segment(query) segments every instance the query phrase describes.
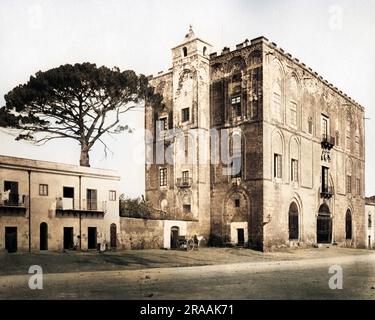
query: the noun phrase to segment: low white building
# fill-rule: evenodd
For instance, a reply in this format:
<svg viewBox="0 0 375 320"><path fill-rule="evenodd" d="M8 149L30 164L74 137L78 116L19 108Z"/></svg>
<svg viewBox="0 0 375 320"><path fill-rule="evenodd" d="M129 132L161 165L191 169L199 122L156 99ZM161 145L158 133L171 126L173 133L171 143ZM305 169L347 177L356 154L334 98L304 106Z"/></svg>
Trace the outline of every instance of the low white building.
<svg viewBox="0 0 375 320"><path fill-rule="evenodd" d="M4 156L0 156L0 250L17 251L59 250L76 248L84 250L97 249L98 245L109 248L114 248L118 246L118 236L120 232L118 190L120 178L116 172L112 171L57 163Z"/></svg>
<svg viewBox="0 0 375 320"><path fill-rule="evenodd" d="M366 218L366 230L367 248L375 249L375 196L372 197L368 198L366 198L365 210Z"/></svg>

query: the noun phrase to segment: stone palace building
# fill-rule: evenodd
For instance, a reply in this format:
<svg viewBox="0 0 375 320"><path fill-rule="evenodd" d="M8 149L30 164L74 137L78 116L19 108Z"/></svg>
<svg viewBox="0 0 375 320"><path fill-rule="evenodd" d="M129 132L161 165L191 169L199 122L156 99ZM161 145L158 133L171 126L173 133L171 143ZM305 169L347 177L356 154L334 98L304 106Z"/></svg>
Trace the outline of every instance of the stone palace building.
<svg viewBox="0 0 375 320"><path fill-rule="evenodd" d="M211 44L195 36L191 28L182 43L172 49L172 68L149 78L151 83L164 99L164 106L158 109L151 105L146 107L145 117L146 139L146 198L160 213L160 219L163 223L164 247L175 247L177 235L199 235L219 239L237 245L245 245L265 251L285 246L303 247L318 244L335 244L348 247L365 247L365 209L364 186L365 155L364 108L301 62L265 38L261 37L238 44L234 50L225 47L220 54L211 53Z"/></svg>

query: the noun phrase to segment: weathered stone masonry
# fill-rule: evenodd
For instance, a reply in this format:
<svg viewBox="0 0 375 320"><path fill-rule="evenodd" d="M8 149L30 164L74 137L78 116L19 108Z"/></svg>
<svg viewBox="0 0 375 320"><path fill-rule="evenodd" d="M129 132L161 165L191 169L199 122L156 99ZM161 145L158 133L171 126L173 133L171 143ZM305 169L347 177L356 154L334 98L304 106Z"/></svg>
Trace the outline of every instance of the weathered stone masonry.
<svg viewBox="0 0 375 320"><path fill-rule="evenodd" d="M148 159L153 159L146 166L146 197L155 206L177 220L191 218L186 231L191 234L198 233L208 238L210 234L215 234L235 244L252 246L264 250L270 250L282 246L306 246L318 243L336 243L341 246L360 247L365 246L364 195L364 108L296 59L263 37L239 44L233 52L226 47L220 55L210 53L211 45L197 38L191 29L183 43L173 49L173 68L151 78L151 82L164 97L164 110L154 110L151 105L146 109L145 127L153 133L146 142ZM220 130L225 129L229 132L229 145L233 146L236 139L242 145L240 154L232 148L231 155L234 163L240 164L240 171L230 175L223 174L229 165L222 162L205 165L197 154L207 147L207 142L195 139L193 132L199 129L207 130L214 129ZM188 137L189 143L182 145L173 140L156 139L156 124L165 121L165 131L181 128ZM165 144L171 164L155 164L157 141ZM189 155L194 154L192 163L185 164L179 161L183 152ZM222 146L213 145L211 140L209 158L216 152L220 153ZM167 179L165 185L161 185L161 168ZM187 121L181 118L186 116L186 108L190 108ZM186 180L181 186L183 170ZM171 230L163 230L167 235Z"/></svg>

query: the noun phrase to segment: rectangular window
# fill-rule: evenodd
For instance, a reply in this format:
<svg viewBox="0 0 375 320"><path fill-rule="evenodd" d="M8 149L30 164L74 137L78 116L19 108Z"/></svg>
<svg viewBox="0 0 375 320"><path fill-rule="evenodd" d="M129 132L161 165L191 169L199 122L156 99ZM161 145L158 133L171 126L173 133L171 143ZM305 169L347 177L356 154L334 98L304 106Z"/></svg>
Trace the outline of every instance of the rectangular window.
<svg viewBox="0 0 375 320"><path fill-rule="evenodd" d="M235 178L240 178L242 175L242 169L241 171L242 163L242 157L238 155L237 155L233 158L232 163L232 177Z"/></svg>
<svg viewBox="0 0 375 320"><path fill-rule="evenodd" d="M351 150L351 133L350 129L347 129L346 132L346 150L350 152Z"/></svg>
<svg viewBox="0 0 375 320"><path fill-rule="evenodd" d="M183 204L183 212L186 214L191 212L191 205L189 204Z"/></svg>
<svg viewBox="0 0 375 320"><path fill-rule="evenodd" d="M353 178L349 175L347 175L346 180L346 193L350 193L348 194L352 193L352 181L350 180Z"/></svg>
<svg viewBox="0 0 375 320"><path fill-rule="evenodd" d="M161 168L159 172L160 187L161 186L166 186L167 184L167 169L165 168Z"/></svg>
<svg viewBox="0 0 375 320"><path fill-rule="evenodd" d="M240 199L235 199L235 207L238 208L240 207Z"/></svg>
<svg viewBox="0 0 375 320"><path fill-rule="evenodd" d="M292 102L290 104L290 122L291 126L296 127L297 127L297 107L296 103Z"/></svg>
<svg viewBox="0 0 375 320"><path fill-rule="evenodd" d="M291 181L296 182L298 182L298 160L292 159L291 162Z"/></svg>
<svg viewBox="0 0 375 320"><path fill-rule="evenodd" d="M189 108L185 108L183 109L182 110L182 122L186 122L190 121L190 110Z"/></svg>
<svg viewBox="0 0 375 320"><path fill-rule="evenodd" d="M168 126L167 117L162 117L164 118L160 118L159 121L159 127L158 127L160 131L167 130L168 128Z"/></svg>
<svg viewBox="0 0 375 320"><path fill-rule="evenodd" d="M232 108L232 115L234 118L239 117L241 117L242 114L241 109L241 97L239 96L235 97L234 96L231 100Z"/></svg>
<svg viewBox="0 0 375 320"><path fill-rule="evenodd" d="M322 116L322 130L321 132L323 137L327 138L327 137L329 133L329 118L323 115Z"/></svg>
<svg viewBox="0 0 375 320"><path fill-rule="evenodd" d="M360 155L360 145L359 136L356 136L355 139L355 154L358 158Z"/></svg>
<svg viewBox="0 0 375 320"><path fill-rule="evenodd" d="M321 185L322 192L328 192L329 190L329 168L327 167L322 167L322 187Z"/></svg>
<svg viewBox="0 0 375 320"><path fill-rule="evenodd" d="M308 130L309 134L312 134L313 132L313 122L312 117L309 117L308 120Z"/></svg>
<svg viewBox="0 0 375 320"><path fill-rule="evenodd" d="M87 189L87 210L97 211L97 190L93 189Z"/></svg>
<svg viewBox="0 0 375 320"><path fill-rule="evenodd" d="M361 181L358 177L356 180L356 194L359 196L361 196Z"/></svg>
<svg viewBox="0 0 375 320"><path fill-rule="evenodd" d="M274 178L282 178L282 156L279 154L274 154Z"/></svg>
<svg viewBox="0 0 375 320"><path fill-rule="evenodd" d="M273 118L280 122L282 122L282 114L281 101L281 97L278 93L274 93L273 96Z"/></svg>
<svg viewBox="0 0 375 320"><path fill-rule="evenodd" d="M63 198L74 198L74 188L70 187L63 187Z"/></svg>
<svg viewBox="0 0 375 320"><path fill-rule="evenodd" d="M109 193L109 200L112 201L116 201L116 191L112 190L110 190Z"/></svg>
<svg viewBox="0 0 375 320"><path fill-rule="evenodd" d="M189 183L189 171L183 171L182 174L182 180L183 184L185 184Z"/></svg>
<svg viewBox="0 0 375 320"><path fill-rule="evenodd" d="M39 184L39 195L42 196L48 196L48 185L46 184Z"/></svg>

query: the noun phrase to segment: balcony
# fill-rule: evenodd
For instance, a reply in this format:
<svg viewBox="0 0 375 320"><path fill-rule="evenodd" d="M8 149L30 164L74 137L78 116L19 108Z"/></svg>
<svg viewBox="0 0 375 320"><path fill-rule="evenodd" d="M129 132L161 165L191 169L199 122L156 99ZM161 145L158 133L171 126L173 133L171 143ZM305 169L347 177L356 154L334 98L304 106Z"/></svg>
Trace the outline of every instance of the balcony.
<svg viewBox="0 0 375 320"><path fill-rule="evenodd" d="M329 135L324 134L323 136L322 134L321 144L322 148L330 150L331 149L335 146L335 138Z"/></svg>
<svg viewBox="0 0 375 320"><path fill-rule="evenodd" d="M333 197L334 193L334 188L332 187L327 187L325 188L320 188L320 194L322 198L329 199Z"/></svg>
<svg viewBox="0 0 375 320"><path fill-rule="evenodd" d="M96 214L97 216L106 214L107 209L107 201L99 201L92 199L82 200L81 206L79 199L75 198L60 198L62 197L56 199L56 214L62 216L71 214L75 216L78 215L83 214L87 216Z"/></svg>
<svg viewBox="0 0 375 320"><path fill-rule="evenodd" d="M177 178L176 186L180 188L190 188L192 184L192 179L190 178Z"/></svg>
<svg viewBox="0 0 375 320"><path fill-rule="evenodd" d="M27 200L26 202L27 197L24 195L6 192L2 192L1 194L0 192L0 214L25 214L26 212L26 206Z"/></svg>

